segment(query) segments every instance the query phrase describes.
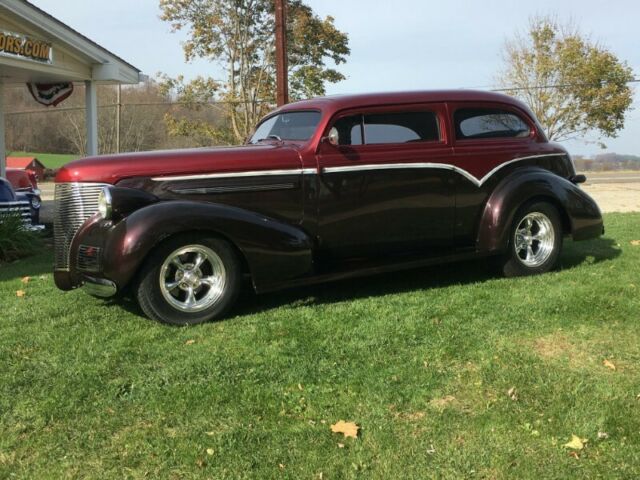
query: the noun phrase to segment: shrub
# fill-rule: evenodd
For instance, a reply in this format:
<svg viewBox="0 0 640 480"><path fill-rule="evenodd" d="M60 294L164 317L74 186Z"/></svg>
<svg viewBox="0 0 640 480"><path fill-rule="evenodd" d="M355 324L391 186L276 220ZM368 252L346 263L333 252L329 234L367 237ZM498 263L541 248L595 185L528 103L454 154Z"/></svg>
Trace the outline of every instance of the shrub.
<svg viewBox="0 0 640 480"><path fill-rule="evenodd" d="M27 229L22 219L19 215L4 215L0 217L0 262L8 262L35 253L41 245L41 241L40 237L37 233Z"/></svg>

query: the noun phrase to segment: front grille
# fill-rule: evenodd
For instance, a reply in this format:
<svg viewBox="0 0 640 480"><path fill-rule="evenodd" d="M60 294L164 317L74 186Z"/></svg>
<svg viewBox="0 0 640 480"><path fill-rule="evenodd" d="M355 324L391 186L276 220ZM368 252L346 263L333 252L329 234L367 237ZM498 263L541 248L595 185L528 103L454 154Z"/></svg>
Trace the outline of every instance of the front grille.
<svg viewBox="0 0 640 480"><path fill-rule="evenodd" d="M20 216L25 224L26 225L31 225L32 221L31 216L31 209L29 201L16 201L14 202L0 202L0 222L1 220L1 216L12 216L10 215Z"/></svg>
<svg viewBox="0 0 640 480"><path fill-rule="evenodd" d="M55 270L69 270L70 248L75 235L84 222L91 216L98 211L98 198L101 191L106 184L96 183L58 183L55 187L54 230L55 254Z"/></svg>

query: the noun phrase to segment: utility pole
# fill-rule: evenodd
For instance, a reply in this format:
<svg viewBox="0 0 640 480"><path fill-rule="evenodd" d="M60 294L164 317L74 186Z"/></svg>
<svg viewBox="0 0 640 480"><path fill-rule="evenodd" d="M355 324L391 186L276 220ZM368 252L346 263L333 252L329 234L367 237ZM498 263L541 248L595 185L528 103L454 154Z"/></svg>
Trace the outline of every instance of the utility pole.
<svg viewBox="0 0 640 480"><path fill-rule="evenodd" d="M286 0L275 0L275 23L276 57L276 73L277 95L277 105L280 106L288 103L288 72L287 49L286 20Z"/></svg>
<svg viewBox="0 0 640 480"><path fill-rule="evenodd" d="M120 153L120 148L121 144L120 137L121 110L121 85L122 84L118 83L117 88L116 112L116 153Z"/></svg>

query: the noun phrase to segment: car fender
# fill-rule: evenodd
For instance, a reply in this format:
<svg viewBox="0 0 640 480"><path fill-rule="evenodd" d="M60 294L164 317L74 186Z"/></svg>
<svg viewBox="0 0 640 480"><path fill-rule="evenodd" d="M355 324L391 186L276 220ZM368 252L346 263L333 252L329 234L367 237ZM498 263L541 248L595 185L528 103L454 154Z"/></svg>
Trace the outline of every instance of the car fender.
<svg viewBox="0 0 640 480"><path fill-rule="evenodd" d="M551 203L558 209L562 219L565 234L571 234L574 240L581 240L595 237L603 234L603 225L601 213L595 201L575 184L549 171L536 167L527 167L513 172L503 179L495 188L487 200L479 222L477 241L477 249L481 252L492 252L503 251L508 247L510 227L519 208L526 203L535 199L545 200Z"/></svg>
<svg viewBox="0 0 640 480"><path fill-rule="evenodd" d="M199 232L221 236L232 243L246 261L256 291L268 289L271 284L287 281L309 274L313 268L312 241L302 229L250 211L226 205L206 202L184 201L165 201L152 204L135 211L120 221L111 226L104 245L103 270L105 277L114 281L120 290L132 280L147 256L161 241L175 234ZM80 233L78 244L88 237ZM99 227L105 221L97 221L95 225Z"/></svg>

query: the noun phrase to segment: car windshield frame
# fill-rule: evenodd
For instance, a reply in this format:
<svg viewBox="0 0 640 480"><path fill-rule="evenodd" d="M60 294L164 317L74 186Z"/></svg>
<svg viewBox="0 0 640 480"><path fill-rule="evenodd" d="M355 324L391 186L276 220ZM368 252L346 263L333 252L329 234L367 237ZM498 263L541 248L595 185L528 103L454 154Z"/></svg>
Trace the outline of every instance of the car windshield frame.
<svg viewBox="0 0 640 480"><path fill-rule="evenodd" d="M248 145L256 145L266 140L277 141L307 142L312 139L317 130L320 125L322 117L322 112L317 109L305 109L303 110L293 110L279 111L264 118L257 126L247 142ZM301 114L308 114L312 113L318 116L312 131L304 138L287 138L276 133L273 133L273 126L268 133L259 135L262 138L257 138L261 128L267 123L279 117Z"/></svg>

